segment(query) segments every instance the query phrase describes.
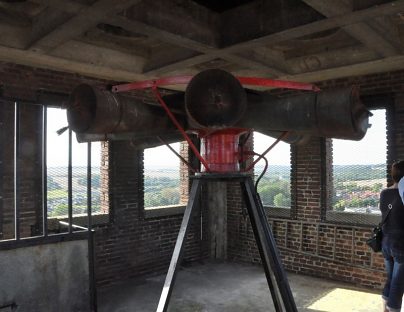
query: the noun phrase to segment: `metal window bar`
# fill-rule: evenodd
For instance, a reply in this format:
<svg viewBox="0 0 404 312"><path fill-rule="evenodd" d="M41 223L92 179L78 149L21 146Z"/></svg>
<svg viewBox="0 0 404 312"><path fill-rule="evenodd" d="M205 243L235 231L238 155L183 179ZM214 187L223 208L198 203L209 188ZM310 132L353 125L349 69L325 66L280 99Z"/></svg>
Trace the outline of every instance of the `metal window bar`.
<svg viewBox="0 0 404 312"><path fill-rule="evenodd" d="M91 191L92 183L92 179L91 181L92 173L92 162L91 156L92 158L91 147L91 142L88 142L87 147L87 215L88 229L91 233L92 225L92 221L91 217L92 211L92 189Z"/></svg>
<svg viewBox="0 0 404 312"><path fill-rule="evenodd" d="M69 222L68 231L70 235L73 231L72 222L73 217L72 204L72 131L70 128L68 131L68 224Z"/></svg>
<svg viewBox="0 0 404 312"><path fill-rule="evenodd" d="M41 139L42 149L41 162L42 170L41 174L42 198L42 227L43 231L41 236L25 237L22 240L21 233L21 134L21 120L22 114L20 102L14 102L14 133L13 156L14 160L13 169L13 182L14 192L13 196L14 220L14 238L0 241L0 248L4 250L39 245L49 243L88 238L89 246L90 268L90 272L92 280L91 291L95 294L94 264L93 245L94 247L91 214L92 216L91 167L91 144L88 145L87 192L87 208L88 228L78 226L73 224L72 177L72 132L69 130L69 152L68 175L68 210L69 208L68 222L63 224L69 228L69 232L60 233L49 235L48 222L48 193L47 179L48 175L47 170L47 133L48 129L47 124L48 119L47 108L44 104L42 107L42 134ZM96 295L94 294L92 300L93 311L96 311Z"/></svg>
<svg viewBox="0 0 404 312"><path fill-rule="evenodd" d="M93 258L92 252L93 248L92 227L92 221L91 217L92 213L91 168L91 144L88 145L87 178L87 206L88 228L77 226L73 224L72 179L73 178L72 169L72 133L69 129L69 147L68 151L69 155L68 166L68 221L66 224L69 230L68 232L49 235L48 223L47 168L47 108L44 104L42 107L42 134L41 138L42 148L42 157L41 161L42 169L42 209L43 215L42 226L43 232L41 236L29 237L21 237L21 160L21 106L19 102L14 102L14 162L13 171L14 179L13 183L14 191L13 197L14 213L14 238L3 240L0 239L0 246L4 249L10 249L37 245L74 239L83 239L82 234L89 232L91 237L89 240L90 256ZM92 267L95 259L92 259L91 265ZM80 230L73 233L73 229Z"/></svg>
<svg viewBox="0 0 404 312"><path fill-rule="evenodd" d="M20 165L19 161L20 157L20 108L19 104L15 101L14 120L14 210L15 216L14 214L15 230L15 240L20 240L20 204L21 202L19 185L20 187Z"/></svg>
<svg viewBox="0 0 404 312"><path fill-rule="evenodd" d="M92 179L92 163L91 142L88 142L87 147L87 213L88 247L89 271L89 276L90 284L89 282L90 300L90 307L92 312L97 312L97 295L96 290L95 271L94 262L95 264L94 255L94 239L92 227Z"/></svg>
<svg viewBox="0 0 404 312"><path fill-rule="evenodd" d="M47 194L47 154L46 156L47 150L47 107L42 105L42 189L43 219L43 236L46 237L48 236L48 215Z"/></svg>

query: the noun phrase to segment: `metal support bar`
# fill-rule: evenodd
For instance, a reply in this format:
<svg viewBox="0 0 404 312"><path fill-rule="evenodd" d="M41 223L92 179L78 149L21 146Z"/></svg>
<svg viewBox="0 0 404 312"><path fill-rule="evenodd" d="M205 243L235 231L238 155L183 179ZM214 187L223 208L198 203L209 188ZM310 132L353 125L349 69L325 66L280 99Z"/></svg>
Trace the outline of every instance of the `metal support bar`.
<svg viewBox="0 0 404 312"><path fill-rule="evenodd" d="M277 140L262 153L253 163L249 165L247 169L244 170L244 172L248 172L249 171L254 167L256 163L262 159L273 147L277 145L280 141L281 140L286 137L289 133L290 132L286 131L282 133Z"/></svg>
<svg viewBox="0 0 404 312"><path fill-rule="evenodd" d="M15 135L14 146L14 208L15 214L14 218L15 224L15 239L20 241L20 208L21 200L20 195L21 197L20 190L20 165L19 161L20 157L20 107L19 103L15 102L14 129L15 127L14 137Z"/></svg>
<svg viewBox="0 0 404 312"><path fill-rule="evenodd" d="M47 153L47 107L42 105L42 162L42 192L43 218L42 222L43 232L43 236L48 236L48 225L47 218L48 220L47 207Z"/></svg>
<svg viewBox="0 0 404 312"><path fill-rule="evenodd" d="M183 218L170 264L165 281L158 306L156 312L163 312L167 311L168 306L172 291L174 285L178 266L181 262L183 254L183 247L184 243L189 227L190 222L194 211L194 207L196 204L196 200L199 195L201 187L201 179L194 179L192 183L190 194L189 201L185 210Z"/></svg>
<svg viewBox="0 0 404 312"><path fill-rule="evenodd" d="M203 178L210 179L237 179L240 183L245 196L244 196L254 234L261 257L268 284L273 300L276 312L298 312L284 271L282 266L273 235L265 215L264 208L257 194L254 189L254 185L250 176L238 174L233 176L229 175L207 174L204 176L195 177L193 181L188 204L185 211L175 247L158 306L156 312L166 312L167 310L175 280L177 267L182 260L184 240L185 240L195 204L200 192Z"/></svg>
<svg viewBox="0 0 404 312"><path fill-rule="evenodd" d="M267 278L268 284L271 290L272 281L271 274L275 277L277 288L282 299L281 303L277 295L274 296L275 291L271 291L276 311L280 311L281 304L283 306L286 312L297 312L297 308L285 273L283 268L273 235L268 223L262 203L259 201L254 190L254 185L251 177L246 177L241 183L241 185L245 194L245 198L256 241L259 247L262 261Z"/></svg>
<svg viewBox="0 0 404 312"><path fill-rule="evenodd" d="M72 217L73 213L72 208L72 131L73 130L69 129L68 134L68 221L69 223L68 232L71 233L73 232L72 221Z"/></svg>
<svg viewBox="0 0 404 312"><path fill-rule="evenodd" d="M166 112L169 117L174 124L180 132L184 139L188 142L189 146L196 156L204 166L205 167L207 172L210 172L209 167L206 161L200 154L198 150L192 141L183 128L179 123L166 104L162 98L159 92L156 87L153 87L152 89L156 97L160 104Z"/></svg>
<svg viewBox="0 0 404 312"><path fill-rule="evenodd" d="M256 219L253 215L255 213L251 210L256 209L256 205L251 201L251 197L247 193L247 188L245 184L244 186L245 180L241 184L242 189L243 189L248 211L250 218L250 220L260 255L264 269L267 281L268 286L271 293L272 298L275 309L276 312L282 312L282 306L278 291L275 287L276 280L271 270L271 265L268 264L266 256L266 252L263 247L262 237L259 235L258 230Z"/></svg>
<svg viewBox="0 0 404 312"><path fill-rule="evenodd" d="M198 172L191 166L191 164L187 161L186 161L184 157L183 157L176 151L166 142L159 136L156 137L160 140L160 142L166 145L181 161L194 173Z"/></svg>
<svg viewBox="0 0 404 312"><path fill-rule="evenodd" d="M98 309L97 304L97 293L95 275L95 270L94 247L94 233L92 229L92 164L91 141L87 145L87 211L88 243L88 248L89 270L89 280L90 302L90 306L91 312L97 312Z"/></svg>
<svg viewBox="0 0 404 312"><path fill-rule="evenodd" d="M276 80L266 78L252 77L237 77L237 78L243 86L244 85L250 85L267 87L276 88L281 88L299 90L315 91L316 92L320 91L320 90L317 86L307 83L296 82L292 81Z"/></svg>

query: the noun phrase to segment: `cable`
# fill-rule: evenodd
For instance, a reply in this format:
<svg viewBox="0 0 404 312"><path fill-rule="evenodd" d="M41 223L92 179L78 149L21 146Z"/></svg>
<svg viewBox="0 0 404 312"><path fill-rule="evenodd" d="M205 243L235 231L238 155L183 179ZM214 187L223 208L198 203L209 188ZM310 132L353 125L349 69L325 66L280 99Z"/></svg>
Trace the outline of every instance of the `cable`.
<svg viewBox="0 0 404 312"><path fill-rule="evenodd" d="M265 165L263 170L262 172L255 183L255 190L258 195L258 193L257 188L260 181L265 174L268 168L268 160L262 155L252 151L247 151L243 152L243 155L251 155L258 156L265 161Z"/></svg>
<svg viewBox="0 0 404 312"><path fill-rule="evenodd" d="M265 174L268 168L268 161L263 155L262 159L265 161L265 165L264 168L262 172L258 178L255 184L255 190L258 195L258 189L257 191L258 185L258 184L262 178Z"/></svg>

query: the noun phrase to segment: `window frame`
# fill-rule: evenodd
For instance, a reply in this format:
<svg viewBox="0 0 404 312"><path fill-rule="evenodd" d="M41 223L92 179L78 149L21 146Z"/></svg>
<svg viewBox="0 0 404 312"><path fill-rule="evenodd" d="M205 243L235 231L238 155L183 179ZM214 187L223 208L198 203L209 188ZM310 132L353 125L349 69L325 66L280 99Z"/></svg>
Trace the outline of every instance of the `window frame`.
<svg viewBox="0 0 404 312"><path fill-rule="evenodd" d="M144 185L145 179L145 168L144 164L145 152L144 154L145 149L144 148L140 154L140 164L141 168L140 172L139 181L141 181L140 194L139 198L140 200L141 214L144 219L148 219L164 217L171 216L183 215L185 211L187 204L180 203L176 205L170 205L149 207L145 207L144 199L145 189ZM181 175L185 171L187 180L187 193L189 196L190 185L191 181L190 178L191 172L187 166L178 158L179 163L179 167L180 183L179 187L180 189L180 201L181 199L181 191L184 186L185 182L181 182ZM183 141L180 141L169 144L180 143L180 153L183 158L189 162L190 160L194 159L193 155L188 145ZM181 151L185 145L186 149L185 154ZM188 203L188 197L187 200Z"/></svg>
<svg viewBox="0 0 404 312"><path fill-rule="evenodd" d="M321 200L322 211L321 216L321 220L327 223L360 226L374 226L380 222L380 215L365 214L348 212L341 212L332 210L331 198L330 194L333 182L330 182L328 177L329 173L333 171L332 150L332 140L327 147L324 143L321 156L322 164L321 186L323 185ZM386 117L386 174L385 176L388 186L391 181L388 170L388 164L391 164L396 155L393 146L393 137L394 135L391 130L395 128L393 114L394 116L394 97L390 94L384 94L382 95L374 95L362 96L361 99L369 111L380 109L385 109ZM324 139L328 141L332 139Z"/></svg>
<svg viewBox="0 0 404 312"><path fill-rule="evenodd" d="M108 213L94 213L91 210L91 225L94 227L106 225L112 223L111 205L110 196L110 184L107 180L107 188L108 200L107 204L108 208ZM73 214L73 211L71 221L76 225L85 227L88 219L87 213L77 214ZM44 135L43 140L45 141L43 153L47 152L47 124L45 124L45 127L43 127ZM69 136L71 133L71 137L69 140L69 154L72 150L73 146L73 142L72 142L74 134L69 128ZM86 169L89 173L88 165L90 165L90 171L93 175L92 164L91 162L93 153L90 152L90 159L87 160ZM66 216L69 220L69 216L61 215L63 216L55 216L50 218L47 215L48 219L66 220ZM64 109L59 106L49 105L43 105L46 111L50 108ZM47 162L42 170L45 170L44 177L45 181L47 181L47 176L48 166ZM87 142L87 153L89 147L91 150L92 142ZM110 173L109 162L108 164L108 168L105 169L108 171L108 181L110 178ZM107 148L108 158L110 155L110 144L108 144ZM90 196L92 199L91 194L93 193L91 187L89 194L87 189L87 193L86 196ZM73 173L71 172L68 177L68 181L73 178ZM44 201L46 198L46 206L48 205L47 198L44 193ZM101 146L100 157L101 159L103 151ZM46 123L47 122L47 117L45 117L43 122ZM46 156L45 154L45 161L47 161ZM73 193L73 189L71 189L72 195ZM79 144L85 144L84 142ZM102 165L100 164L100 170ZM92 180L92 177L89 178ZM70 184L71 182L67 182Z"/></svg>
<svg viewBox="0 0 404 312"><path fill-rule="evenodd" d="M60 108L60 106L14 100L16 101L1 100L2 111L5 105L14 105L14 138L12 139L14 143L13 155L14 161L13 167L14 173L13 181L14 205L14 214L12 218L15 224L15 230L11 239L3 239L3 216L0 217L1 222L0 227L1 231L0 246L6 249L10 249L33 245L87 238L94 226L101 224L93 214L89 214L90 210L87 208L87 213L82 215L73 217L70 204L69 211L69 215L63 219L68 221L67 230L60 233L54 233L49 230L49 223L52 222L48 215L47 184L47 167L47 113L49 108ZM35 130L40 133L39 138L35 142L41 146L40 165L41 175L35 176L41 181L41 204L35 208L35 214L41 216L37 225L39 233L33 233L31 224L31 235L27 236L21 237L20 200L20 182L21 176L20 172L21 168L20 159L20 143L21 137L20 130L22 122L21 106L24 105L33 105L39 107L38 115L39 117ZM89 153L87 157L87 180L89 173L91 181L91 170L88 169L88 165L91 164L91 143L87 143L87 150ZM108 222L102 222L103 225L111 222L111 201L108 201ZM70 149L69 154L71 154L71 141L72 133L69 129L69 139ZM91 188L88 183L87 190L87 195L91 193ZM1 126L4 126L4 120L0 119ZM1 203L1 207L3 207L2 197L0 197ZM108 194L110 192L108 183ZM1 139L5 139L2 134ZM91 201L87 199L87 204ZM1 188L4 187L2 183Z"/></svg>
<svg viewBox="0 0 404 312"><path fill-rule="evenodd" d="M291 201L290 208L278 207L263 204L264 209L267 211L269 217L277 218L290 219L296 219L296 192L297 194L296 187L297 187L296 182L297 169L296 149L296 145L289 144L290 150L290 191ZM265 134L260 133L264 136Z"/></svg>

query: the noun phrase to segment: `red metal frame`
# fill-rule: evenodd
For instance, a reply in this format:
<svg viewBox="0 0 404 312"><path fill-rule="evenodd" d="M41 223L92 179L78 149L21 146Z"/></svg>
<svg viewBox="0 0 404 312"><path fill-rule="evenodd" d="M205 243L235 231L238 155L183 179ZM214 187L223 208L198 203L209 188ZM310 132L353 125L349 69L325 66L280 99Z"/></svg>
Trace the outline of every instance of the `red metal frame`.
<svg viewBox="0 0 404 312"><path fill-rule="evenodd" d="M124 84L116 85L112 87L112 92L118 93L119 92L124 92L155 87L182 84L188 84L193 77L194 76L174 76L170 77L166 77L153 80L149 80ZM291 89L300 90L314 91L316 92L321 90L313 84L297 82L280 80L276 80L264 78L254 77L236 77L242 85L250 85L268 87Z"/></svg>
<svg viewBox="0 0 404 312"><path fill-rule="evenodd" d="M151 88L158 101L169 117L185 139L196 156L204 166L206 168L206 172L210 172L209 166L205 159L201 155L195 145L167 106L158 90L158 86L164 86L180 84L188 84L193 76L175 76L171 77L166 77L153 80L149 80L112 86L112 92L116 93L142 89ZM277 80L255 77L236 77L242 85L251 85L265 87L283 88L288 89L304 90L317 92L321 90L313 84L279 80ZM256 163L266 155L279 141L287 136L289 132L283 132L280 136L269 148L246 169L244 171L248 171L252 169Z"/></svg>
<svg viewBox="0 0 404 312"><path fill-rule="evenodd" d="M286 137L289 133L290 132L286 131L282 133L272 145L267 148L267 150L266 150L261 154L259 156L255 161L244 170L246 172L250 171L255 165L255 164L263 158L264 158L266 154L276 146L280 141L281 140Z"/></svg>
<svg viewBox="0 0 404 312"><path fill-rule="evenodd" d="M317 92L321 90L316 86L312 84L306 83L297 82L280 80L276 80L264 78L254 77L236 77L240 82L243 85L250 85L257 86L270 87L301 90L313 91Z"/></svg>
<svg viewBox="0 0 404 312"><path fill-rule="evenodd" d="M175 117L171 112L166 104L162 98L157 88L157 86L153 86L152 89L154 93L160 104L166 112L169 117L175 125L187 142L194 153L201 162L205 167L207 172L210 172L209 167L207 163L203 157L200 154L198 150L192 141Z"/></svg>

